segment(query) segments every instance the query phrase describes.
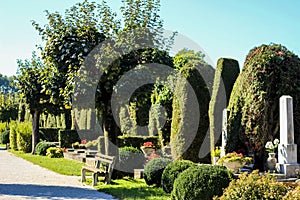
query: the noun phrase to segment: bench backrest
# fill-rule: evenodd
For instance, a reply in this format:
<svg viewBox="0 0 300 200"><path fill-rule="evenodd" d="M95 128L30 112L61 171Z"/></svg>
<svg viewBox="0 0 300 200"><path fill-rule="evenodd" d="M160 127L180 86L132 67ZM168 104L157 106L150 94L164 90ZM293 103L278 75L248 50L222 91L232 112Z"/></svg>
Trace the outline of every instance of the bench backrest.
<svg viewBox="0 0 300 200"><path fill-rule="evenodd" d="M106 172L109 173L113 170L115 162L115 156L110 156L99 153L98 152L95 156L96 161L95 164L95 168L100 168L104 167Z"/></svg>

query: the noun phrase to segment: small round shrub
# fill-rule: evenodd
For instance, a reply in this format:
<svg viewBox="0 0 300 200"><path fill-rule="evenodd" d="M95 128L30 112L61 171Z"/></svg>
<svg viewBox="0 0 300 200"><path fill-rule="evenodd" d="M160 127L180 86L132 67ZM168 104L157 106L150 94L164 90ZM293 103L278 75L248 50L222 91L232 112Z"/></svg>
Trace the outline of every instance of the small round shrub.
<svg viewBox="0 0 300 200"><path fill-rule="evenodd" d="M144 160L145 162L144 154L138 149L134 147L130 146L125 146L127 147L121 147L119 150L119 157L120 167L123 172L133 173L134 171L134 169L139 169L143 168Z"/></svg>
<svg viewBox="0 0 300 200"><path fill-rule="evenodd" d="M1 144L5 144L9 143L9 136L10 130L5 130L7 131L2 132L0 136L0 142Z"/></svg>
<svg viewBox="0 0 300 200"><path fill-rule="evenodd" d="M204 200L211 199L215 196L221 196L224 188L228 187L232 177L232 173L223 166L211 165L199 165L194 167L191 167L179 174L178 178L175 180L171 197L172 200L186 199L193 200L197 200L202 199Z"/></svg>
<svg viewBox="0 0 300 200"><path fill-rule="evenodd" d="M278 182L271 176L269 174L265 175L259 175L257 170L249 174L245 173L240 176L238 180L233 180L228 187L224 190L224 194L218 199L221 200L238 200L242 199L261 200L280 200L284 197L287 192L287 187L282 183Z"/></svg>
<svg viewBox="0 0 300 200"><path fill-rule="evenodd" d="M40 155L45 156L46 154L46 150L50 147L56 147L54 146L56 145L51 142L42 141L40 142L36 145L36 147L35 151L37 155Z"/></svg>
<svg viewBox="0 0 300 200"><path fill-rule="evenodd" d="M165 168L168 164L172 162L172 160L167 158L154 158L147 163L144 168L144 178L147 185L155 185L158 187L160 187L162 174Z"/></svg>
<svg viewBox="0 0 300 200"><path fill-rule="evenodd" d="M171 193L173 189L173 185L175 180L181 172L182 172L190 167L194 166L195 165L192 161L184 160L177 160L179 161L174 161L166 166L166 167L163 172L162 176L162 180L161 184L163 189L166 193Z"/></svg>
<svg viewBox="0 0 300 200"><path fill-rule="evenodd" d="M55 147L51 147L47 149L47 151L46 155L51 158L60 158L64 157L63 154L63 150L59 148Z"/></svg>

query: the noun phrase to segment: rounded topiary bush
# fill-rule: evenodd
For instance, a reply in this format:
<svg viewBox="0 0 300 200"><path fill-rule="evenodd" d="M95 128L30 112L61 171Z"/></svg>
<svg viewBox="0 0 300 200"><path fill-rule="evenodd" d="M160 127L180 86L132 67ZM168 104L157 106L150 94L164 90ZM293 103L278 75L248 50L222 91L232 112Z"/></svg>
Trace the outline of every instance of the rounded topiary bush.
<svg viewBox="0 0 300 200"><path fill-rule="evenodd" d="M5 130L7 131L2 132L0 136L0 142L1 144L5 144L9 143L9 136L10 130Z"/></svg>
<svg viewBox="0 0 300 200"><path fill-rule="evenodd" d="M179 161L175 161L167 165L163 172L162 176L162 180L161 184L163 189L166 193L171 193L173 189L173 185L175 180L181 172L182 172L190 167L194 166L195 165L192 161L184 160L177 160Z"/></svg>
<svg viewBox="0 0 300 200"><path fill-rule="evenodd" d="M201 199L205 200L207 199L211 199L215 196L221 196L224 188L228 187L232 177L232 173L223 166L211 165L198 165L200 166L191 167L179 174L178 178L175 180L173 189L171 197L172 200L186 199L191 200L197 200Z"/></svg>
<svg viewBox="0 0 300 200"><path fill-rule="evenodd" d="M233 180L228 187L224 190L224 194L218 199L221 200L238 200L242 199L261 200L280 200L284 197L287 192L287 187L282 183L276 181L273 177L268 174L265 176L258 174L258 171L255 171L249 175L246 173L239 177L239 179Z"/></svg>
<svg viewBox="0 0 300 200"><path fill-rule="evenodd" d="M55 147L49 147L46 151L46 155L51 158L60 158L64 157L63 152L63 150L59 148Z"/></svg>
<svg viewBox="0 0 300 200"><path fill-rule="evenodd" d="M50 147L56 147L54 146L56 145L51 142L42 141L40 142L36 145L35 153L38 155L42 155L45 156L46 154L47 149Z"/></svg>
<svg viewBox="0 0 300 200"><path fill-rule="evenodd" d="M158 188L161 184L161 180L162 174L165 168L168 164L172 162L172 160L167 158L154 158L147 163L144 168L144 178L148 186L149 185L156 185Z"/></svg>
<svg viewBox="0 0 300 200"><path fill-rule="evenodd" d="M125 146L127 147L123 147L119 148L119 155L120 169L124 172L133 173L134 169L139 169L143 168L143 166L145 158L143 153L137 148L130 146Z"/></svg>

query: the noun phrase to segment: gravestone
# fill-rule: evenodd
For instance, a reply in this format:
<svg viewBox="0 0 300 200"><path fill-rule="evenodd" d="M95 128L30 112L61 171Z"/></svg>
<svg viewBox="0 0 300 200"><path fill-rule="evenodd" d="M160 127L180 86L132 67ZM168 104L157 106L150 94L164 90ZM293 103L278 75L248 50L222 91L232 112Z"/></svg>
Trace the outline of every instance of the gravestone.
<svg viewBox="0 0 300 200"><path fill-rule="evenodd" d="M300 165L297 162L297 144L294 143L294 132L293 109L293 100L291 96L282 96L280 99L280 143L278 146L278 160L277 169L280 173L285 174L287 178L294 177L296 176L296 169L300 169Z"/></svg>
<svg viewBox="0 0 300 200"><path fill-rule="evenodd" d="M221 149L221 153L220 155L221 157L225 156L226 152L225 149L227 141L227 126L229 111L228 109L224 109L223 111L222 124L222 136L221 134L222 140L221 147L220 151Z"/></svg>

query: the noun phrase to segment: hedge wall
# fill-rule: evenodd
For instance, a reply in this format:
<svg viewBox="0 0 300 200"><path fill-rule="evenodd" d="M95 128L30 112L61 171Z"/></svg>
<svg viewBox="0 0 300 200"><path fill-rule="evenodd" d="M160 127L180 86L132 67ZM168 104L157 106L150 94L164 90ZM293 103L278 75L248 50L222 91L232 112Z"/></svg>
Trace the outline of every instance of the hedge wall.
<svg viewBox="0 0 300 200"><path fill-rule="evenodd" d="M70 148L72 147L72 143L79 142L81 142L81 140L76 130L60 130L59 132L59 136L58 136L60 147L65 148Z"/></svg>
<svg viewBox="0 0 300 200"><path fill-rule="evenodd" d="M59 130L61 129L57 128L40 128L40 139L44 141L51 142L56 142L60 140L58 140Z"/></svg>

